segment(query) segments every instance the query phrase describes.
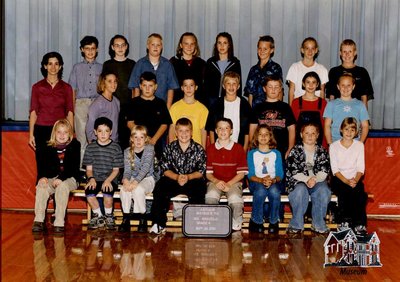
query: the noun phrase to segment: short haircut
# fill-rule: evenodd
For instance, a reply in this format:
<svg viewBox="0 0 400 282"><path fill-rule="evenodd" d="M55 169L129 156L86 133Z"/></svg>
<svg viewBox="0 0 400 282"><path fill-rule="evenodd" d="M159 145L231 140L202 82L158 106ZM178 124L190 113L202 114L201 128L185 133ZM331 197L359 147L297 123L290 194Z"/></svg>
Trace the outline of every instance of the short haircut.
<svg viewBox="0 0 400 282"><path fill-rule="evenodd" d="M86 35L80 42L80 49L83 49L84 47L84 46L93 44L94 43L97 49L99 44L99 43L98 39L94 36L90 36ZM81 52L81 56L84 57L85 57L84 52ZM99 52L96 52L96 58L98 53Z"/></svg>
<svg viewBox="0 0 400 282"><path fill-rule="evenodd" d="M316 72L312 71L313 72L307 72L304 76L302 80L302 87L303 91L305 88L303 85L304 84L305 84L306 79L310 77L312 77L316 79L317 81L317 85L318 83L316 90L320 90L321 88L320 89L321 83L321 81L318 74Z"/></svg>
<svg viewBox="0 0 400 282"><path fill-rule="evenodd" d="M355 42L351 39L346 39L342 41L340 45L340 51L342 51L342 47L345 46L353 46L355 51L357 51L357 46ZM357 58L357 53L354 58L354 59L353 63ZM342 61L341 55L340 58Z"/></svg>
<svg viewBox="0 0 400 282"><path fill-rule="evenodd" d="M220 59L219 56L218 48L217 47L218 39L221 37L223 37L227 39L228 41L228 60L233 58L234 56L234 49L232 35L227 32L220 32L216 37L216 38L213 50L213 56L218 58L218 60Z"/></svg>
<svg viewBox="0 0 400 282"><path fill-rule="evenodd" d="M352 81L353 85L354 85L356 81L352 74L350 73L344 72L346 73L343 73L338 79L338 83L336 84L339 84L342 79L345 78L350 78Z"/></svg>
<svg viewBox="0 0 400 282"><path fill-rule="evenodd" d="M49 59L51 58L55 58L57 59L59 64L61 67L57 75L59 80L60 78L61 80L63 73L63 66L64 64L62 56L57 52L53 52L55 51L47 53L43 56L41 63L41 67L40 69L43 76L44 77L46 78L48 74L48 72L46 68L44 67L49 63Z"/></svg>
<svg viewBox="0 0 400 282"><path fill-rule="evenodd" d="M195 82L195 85L197 85L196 80L194 74L190 71L184 73L182 78L181 81L181 85L183 85L183 82L186 80L191 80Z"/></svg>
<svg viewBox="0 0 400 282"><path fill-rule="evenodd" d="M355 130L355 137L358 136L358 122L356 118L352 117L346 117L342 122L340 128L340 135L343 136L342 131L343 131L345 127L350 126L354 128Z"/></svg>
<svg viewBox="0 0 400 282"><path fill-rule="evenodd" d="M228 78L235 79L236 79L238 84L240 84L240 75L238 73L231 71L226 72L223 76L223 85Z"/></svg>
<svg viewBox="0 0 400 282"><path fill-rule="evenodd" d="M111 130L112 130L113 124L113 123L109 118L105 117L100 117L96 119L94 123L94 129L97 130L100 125L102 125L106 126Z"/></svg>
<svg viewBox="0 0 400 282"><path fill-rule="evenodd" d="M118 82L118 77L116 73L114 71L108 70L106 70L100 74L97 85L97 89L96 89L99 94L103 93L105 88L105 81L107 76L110 75L114 75Z"/></svg>
<svg viewBox="0 0 400 282"><path fill-rule="evenodd" d="M275 138L273 132L272 128L266 124L260 124L262 125L258 125L254 133L252 142L251 147L254 148L258 148L259 144L258 140L258 136L261 129L266 129L268 132L270 136L269 144L268 145L270 149L276 148L277 147L277 143Z"/></svg>
<svg viewBox="0 0 400 282"><path fill-rule="evenodd" d="M186 32L182 34L179 40L178 47L177 45L176 52L176 57L181 58L183 54L182 48L180 45L182 44L184 36L190 36L194 38L195 42L195 50L193 54L194 57L200 57L200 48L198 42L198 40L195 34L191 32Z"/></svg>
<svg viewBox="0 0 400 282"><path fill-rule="evenodd" d="M314 55L313 59L315 60L318 57L319 53L319 47L318 43L316 39L312 37L308 37L303 40L301 45L301 49L305 47L305 43L309 41L312 41L315 45L316 48L318 48L318 52ZM302 51L301 54L301 55L303 59L304 55Z"/></svg>
<svg viewBox="0 0 400 282"><path fill-rule="evenodd" d="M190 120L190 119L184 117L179 119L176 122L175 127L182 126L186 126L190 127L191 131L193 128L193 126L191 121Z"/></svg>
<svg viewBox="0 0 400 282"><path fill-rule="evenodd" d="M257 49L259 46L260 42L268 42L270 43L270 47L271 49L275 49L274 38L272 36L268 35L263 35L265 36L260 36L257 44ZM274 54L274 52L272 52L270 56L270 58L272 58Z"/></svg>
<svg viewBox="0 0 400 282"><path fill-rule="evenodd" d="M301 125L300 132L302 133L306 127L311 126L315 127L318 134L320 134L320 126L321 128L320 124L318 124L314 121L308 121L306 122Z"/></svg>
<svg viewBox="0 0 400 282"><path fill-rule="evenodd" d="M280 82L281 86L282 86L282 81L280 77L276 75L269 75L271 76L266 76L263 80L263 81L262 85L265 86L269 83L268 82L272 81L276 81Z"/></svg>
<svg viewBox="0 0 400 282"><path fill-rule="evenodd" d="M70 143L72 141L73 137L73 131L72 127L70 123L67 119L59 119L61 120L57 120L53 126L50 138L51 139L47 142L48 146L55 147L57 144L56 135L56 131L57 131L59 127L64 126L68 129L68 134L69 132L68 139L68 143Z"/></svg>
<svg viewBox="0 0 400 282"><path fill-rule="evenodd" d="M215 129L217 129L219 121L220 122L225 122L229 124L231 129L233 129L233 123L231 119L224 117L222 117L218 119L217 120L215 124Z"/></svg>
<svg viewBox="0 0 400 282"><path fill-rule="evenodd" d="M147 39L147 43L145 44L149 44L151 38L157 38L161 40L162 43L163 41L163 39L161 35L157 33L153 33L149 35ZM149 51L148 48L146 46L146 52L148 55ZM162 54L162 51L161 52Z"/></svg>
<svg viewBox="0 0 400 282"><path fill-rule="evenodd" d="M157 83L156 75L152 72L145 71L147 72L143 72L140 77L140 83L142 83L144 81L153 81L156 85Z"/></svg>
<svg viewBox="0 0 400 282"><path fill-rule="evenodd" d="M129 52L129 43L125 37L122 35L118 34L111 38L109 45L109 54L111 58L114 58L115 56L115 52L112 48L113 44L114 46L114 41L117 39L121 39L125 41L125 43L127 46L127 48L125 52L125 56L128 56Z"/></svg>

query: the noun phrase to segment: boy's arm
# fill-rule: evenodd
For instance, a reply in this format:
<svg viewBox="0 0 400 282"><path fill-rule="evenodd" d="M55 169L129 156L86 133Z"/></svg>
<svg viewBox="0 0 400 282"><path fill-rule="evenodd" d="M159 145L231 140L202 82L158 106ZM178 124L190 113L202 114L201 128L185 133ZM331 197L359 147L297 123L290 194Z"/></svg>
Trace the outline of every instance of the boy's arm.
<svg viewBox="0 0 400 282"><path fill-rule="evenodd" d="M111 174L106 178L104 182L108 182L110 183L118 176L119 172L119 168L113 168Z"/></svg>
<svg viewBox="0 0 400 282"><path fill-rule="evenodd" d="M140 89L138 88L133 88L132 91L132 98L140 96Z"/></svg>
<svg viewBox="0 0 400 282"><path fill-rule="evenodd" d="M129 130L133 130L131 129L135 126L135 122L133 121L128 121L127 124L127 128L128 126Z"/></svg>
<svg viewBox="0 0 400 282"><path fill-rule="evenodd" d="M368 111L368 97L366 94L361 96L361 100L365 106Z"/></svg>
<svg viewBox="0 0 400 282"><path fill-rule="evenodd" d="M166 103L168 110L171 108L173 101L174 94L174 90L173 89L169 89L167 92L167 101Z"/></svg>
<svg viewBox="0 0 400 282"><path fill-rule="evenodd" d="M332 119L326 117L324 121L324 132L327 143L329 146L332 142L332 138L331 129Z"/></svg>
<svg viewBox="0 0 400 282"><path fill-rule="evenodd" d="M167 130L168 126L167 124L162 124L152 138L151 138L149 143L153 145L155 145L159 139L163 135L166 130Z"/></svg>
<svg viewBox="0 0 400 282"><path fill-rule="evenodd" d="M251 147L251 142L252 142L255 131L258 125L256 124L250 124L249 131L249 138L248 136L249 142L248 141L249 145L247 146Z"/></svg>
<svg viewBox="0 0 400 282"><path fill-rule="evenodd" d="M86 186L85 184L85 189L89 188L90 189L95 189L97 184L93 174L93 166L91 165L87 165L86 168L86 175L88 180Z"/></svg>
<svg viewBox="0 0 400 282"><path fill-rule="evenodd" d="M289 126L288 129L289 137L288 135L289 140L288 145L288 149L284 156L285 158L286 159L289 154L289 153L295 144L295 125L293 124Z"/></svg>
<svg viewBox="0 0 400 282"><path fill-rule="evenodd" d="M203 174L197 171L194 172L189 174L187 174L188 180L199 179L203 178Z"/></svg>
<svg viewBox="0 0 400 282"><path fill-rule="evenodd" d="M250 105L251 108L252 106L253 95L250 93L248 93L248 101Z"/></svg>
<svg viewBox="0 0 400 282"><path fill-rule="evenodd" d="M320 98L325 99L326 95L325 90L326 92L326 84L321 84L320 91Z"/></svg>
<svg viewBox="0 0 400 282"><path fill-rule="evenodd" d="M236 174L232 179L227 182L229 185L230 186L239 182L244 178L245 174L244 172L240 172Z"/></svg>
<svg viewBox="0 0 400 282"><path fill-rule="evenodd" d="M288 102L291 107L291 105L294 99L295 85L292 81L289 81L289 96L288 100L289 98Z"/></svg>
<svg viewBox="0 0 400 282"><path fill-rule="evenodd" d="M211 131L209 131L210 140L210 144L214 144L215 142L215 131L213 130Z"/></svg>
<svg viewBox="0 0 400 282"><path fill-rule="evenodd" d="M206 149L207 143L207 132L205 128L202 128L201 131L201 140L202 144L201 144L204 149Z"/></svg>
<svg viewBox="0 0 400 282"><path fill-rule="evenodd" d="M365 120L361 122L361 132L360 141L364 143L365 143L366 140L368 135L369 129L369 124L368 120Z"/></svg>
<svg viewBox="0 0 400 282"><path fill-rule="evenodd" d="M175 140L175 125L173 124L171 124L169 128L169 132L168 136L169 142L170 143Z"/></svg>

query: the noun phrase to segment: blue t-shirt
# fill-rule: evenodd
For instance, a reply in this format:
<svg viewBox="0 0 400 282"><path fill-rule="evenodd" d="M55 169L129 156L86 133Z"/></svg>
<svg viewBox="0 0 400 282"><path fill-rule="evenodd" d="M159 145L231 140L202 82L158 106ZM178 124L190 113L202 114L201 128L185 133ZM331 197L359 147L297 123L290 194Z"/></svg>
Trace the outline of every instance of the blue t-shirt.
<svg viewBox="0 0 400 282"><path fill-rule="evenodd" d="M328 102L324 112L323 117L332 119L331 131L332 137L332 142L334 142L341 139L340 131L340 127L343 120L347 117L354 117L358 122L359 128L362 121L369 120L369 116L367 110L365 106L361 101L354 98L349 101L345 101L339 98L332 101ZM356 138L359 139L359 137Z"/></svg>

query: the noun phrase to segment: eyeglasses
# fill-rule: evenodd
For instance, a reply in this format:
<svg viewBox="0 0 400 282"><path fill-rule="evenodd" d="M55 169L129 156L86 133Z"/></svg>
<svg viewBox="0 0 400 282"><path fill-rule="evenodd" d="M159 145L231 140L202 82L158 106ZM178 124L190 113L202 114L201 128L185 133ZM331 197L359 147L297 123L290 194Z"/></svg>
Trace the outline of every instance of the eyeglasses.
<svg viewBox="0 0 400 282"><path fill-rule="evenodd" d="M123 44L113 44L114 48L124 48L128 45L125 43L121 43Z"/></svg>
<svg viewBox="0 0 400 282"><path fill-rule="evenodd" d="M88 51L96 51L97 49L97 47L84 47L83 50Z"/></svg>

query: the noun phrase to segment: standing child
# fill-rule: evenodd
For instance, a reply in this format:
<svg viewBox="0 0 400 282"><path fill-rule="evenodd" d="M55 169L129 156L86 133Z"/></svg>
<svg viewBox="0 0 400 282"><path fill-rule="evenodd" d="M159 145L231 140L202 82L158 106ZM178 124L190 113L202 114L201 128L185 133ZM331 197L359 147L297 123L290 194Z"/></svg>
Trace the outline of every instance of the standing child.
<svg viewBox="0 0 400 282"><path fill-rule="evenodd" d="M291 65L288 72L286 79L289 84L289 105L291 105L294 99L303 95L305 91L302 88L302 79L307 72L314 71L319 75L321 81L320 88L315 94L321 98L325 98L325 85L328 81L328 71L324 66L320 64L315 61L318 56L319 50L318 43L313 37L309 37L304 39L301 45L300 51L301 51L302 60Z"/></svg>
<svg viewBox="0 0 400 282"><path fill-rule="evenodd" d="M187 195L191 204L204 204L204 200L206 189L206 183L204 177L206 170L206 154L202 146L192 140L192 125L189 119L185 118L181 118L176 123L175 128L177 139L166 146L160 161L160 167L163 173L161 178L156 184L153 194L154 199L151 210L153 225L150 231L152 233L159 234L164 233L167 220L167 213L169 209L170 198L180 194Z"/></svg>
<svg viewBox="0 0 400 282"><path fill-rule="evenodd" d="M239 59L234 56L234 49L232 35L226 32L222 32L217 35L214 46L213 52L213 56L207 60L205 72L204 85L205 83L205 95L207 95L207 106L210 110L216 101L220 97L224 97L225 94L222 85L222 78L224 74L228 71L232 71L237 73L241 78L241 65ZM238 96L242 96L242 91L240 87L238 91ZM241 85L241 80L238 84Z"/></svg>
<svg viewBox="0 0 400 282"><path fill-rule="evenodd" d="M99 43L97 38L93 36L85 36L80 42L80 49L83 61L74 65L69 78L69 83L73 89L73 96L75 108L75 114L74 118L76 138L81 144L81 158L83 158L84 152L89 140L87 140L85 131L88 118L88 114L89 108L92 103L98 96L96 86L100 75L102 71L102 65L95 60L98 54L98 47Z"/></svg>
<svg viewBox="0 0 400 282"><path fill-rule="evenodd" d="M114 95L120 102L120 110L118 126L119 141L122 149L129 147L130 131L127 126L126 115L127 107L132 98L132 93L128 86L130 75L135 64L135 61L128 58L129 50L129 43L126 38L122 35L117 34L110 40L109 49L110 60L104 62L103 67L103 73L108 72L112 72L116 74L118 78L118 85Z"/></svg>
<svg viewBox="0 0 400 282"><path fill-rule="evenodd" d="M284 177L282 158L280 152L275 149L277 144L272 129L264 123L256 128L252 142L252 149L247 153L249 188L253 196L253 201L252 212L249 227L249 231L262 233L264 232L263 217L265 200L268 196L269 202L270 214L268 231L272 234L279 232L279 214L281 189L278 184Z"/></svg>
<svg viewBox="0 0 400 282"><path fill-rule="evenodd" d="M270 75L278 76L282 81L282 69L280 65L272 60L274 53L275 49L274 38L268 35L260 37L257 44L257 50L258 62L256 65L252 66L249 72L244 90L244 96L248 96L248 101L251 107L253 107L256 105L265 101L265 93L263 89L263 81L266 76L272 76Z"/></svg>
<svg viewBox="0 0 400 282"><path fill-rule="evenodd" d="M151 72L143 72L140 77L140 85L141 95L132 99L127 116L127 126L131 129L136 125L142 125L147 128L150 139L149 143L155 146L156 155L159 160L161 156L164 146L162 138L168 127L172 121L166 105L161 99L155 96L156 91L158 87L155 74Z"/></svg>
<svg viewBox="0 0 400 282"><path fill-rule="evenodd" d="M241 145L231 140L233 124L231 120L227 118L220 118L217 122L215 128L218 138L215 143L207 147L207 166L206 177L208 181L207 192L205 198L206 204L218 204L222 195L226 194L230 208L231 206L233 213L232 224L232 228L235 232L241 230L243 220L242 216L243 212L242 185L242 181L247 171L246 155Z"/></svg>
<svg viewBox="0 0 400 282"><path fill-rule="evenodd" d="M185 96L180 100L173 104L169 111L171 116L172 122L169 129L169 143L176 139L175 136L175 127L174 125L179 118L185 117L189 119L192 123L193 127L193 140L202 145L205 149L207 138L207 133L205 128L209 111L202 103L195 99L195 94L198 88L195 81L194 77L189 74L185 76L182 80L181 88Z"/></svg>
<svg viewBox="0 0 400 282"><path fill-rule="evenodd" d="M119 145L111 139L113 124L111 120L105 117L100 117L95 120L94 125L94 129L97 140L91 143L87 146L83 160L83 164L86 168L87 183L85 187L85 193L89 204L93 212L93 216L89 223L88 229L96 229L105 225L107 229L115 229L115 223L113 215L113 193L118 189L117 178L119 173L119 169L124 167L123 158L121 149ZM103 194L104 201L105 217L101 210L96 195L101 191Z"/></svg>
<svg viewBox="0 0 400 282"><path fill-rule="evenodd" d="M324 113L324 131L326 140L329 145L333 142L341 139L340 127L345 117L354 117L357 121L359 126L361 126L361 132L360 137L356 136L361 142L365 142L369 129L369 116L365 105L359 100L352 98L352 93L355 87L355 78L350 74L345 73L339 78L337 86L340 92L340 98L333 100L328 103Z"/></svg>
<svg viewBox="0 0 400 282"><path fill-rule="evenodd" d="M163 100L166 104L168 109L170 108L173 102L174 90L180 87L172 64L166 58L161 55L163 48L163 40L161 34L153 33L148 36L146 49L147 55L139 60L134 67L129 80L128 86L133 92L133 97L138 97L140 93L141 75L145 72L151 72L156 75L158 86L155 90L155 96Z"/></svg>
<svg viewBox="0 0 400 282"><path fill-rule="evenodd" d="M345 73L351 73L355 79L355 88L352 93L352 97L362 101L368 110L368 100L374 99L374 93L370 77L366 69L355 64L355 60L357 59L357 47L355 42L351 39L344 39L340 45L340 57L342 64L336 67L330 69L329 74L329 81L327 85L327 96L332 100L340 97L340 93L337 87L337 83L340 76Z"/></svg>
<svg viewBox="0 0 400 282"><path fill-rule="evenodd" d="M245 151L247 151L249 140L249 121L251 109L247 100L242 97L238 97L238 92L240 88L240 77L236 72L229 71L224 74L222 84L226 92L224 97L219 97L211 109L207 123L206 128L209 133L211 143L215 143L215 126L217 121L223 117L229 118L233 124L233 131L231 138L233 141L242 145Z"/></svg>
<svg viewBox="0 0 400 282"><path fill-rule="evenodd" d="M123 213L123 220L121 225L119 231L124 232L130 231L130 212L132 199L134 201L133 208L133 212L138 215L139 221L138 232L147 232L146 203L146 194L152 192L155 186L154 169L154 160L155 154L153 145L149 144L149 138L147 134L147 129L143 126L138 125L133 128L131 132L130 142L131 144L129 148L125 149L124 154L124 172L122 181L123 187L120 192L121 201Z"/></svg>
<svg viewBox="0 0 400 282"><path fill-rule="evenodd" d="M195 95L196 100L200 101L203 105L206 103L204 95L204 79L205 67L206 63L200 56L200 49L197 38L195 34L191 32L186 32L181 35L176 51L176 55L170 59L175 71L180 86L182 86L184 80L189 73L194 79L195 83L198 88ZM182 89L175 89L174 96L174 100L175 102L183 98L184 94Z"/></svg>
<svg viewBox="0 0 400 282"><path fill-rule="evenodd" d="M97 89L98 93L101 95L95 99L89 108L88 116L88 120L86 126L86 131L87 139L89 143L96 139L95 133L93 130L94 124L96 119L100 117L106 117L110 118L114 125L118 126L118 121L120 109L120 103L118 99L112 95L117 90L118 80L116 74L110 71L111 72L102 73L99 78ZM112 131L111 139L115 142L119 142L118 133L118 127Z"/></svg>
<svg viewBox="0 0 400 282"><path fill-rule="evenodd" d="M315 95L315 92L320 89L321 82L319 77L316 72L309 72L305 74L302 80L302 86L305 91L305 94L299 97L294 99L291 106L294 115L297 122L296 127L296 141L301 144L302 140L300 134L300 130L303 124L313 121L318 127L320 133L318 139L318 143L322 145L323 135L323 126L324 122L323 118L323 114L327 103L325 99L322 98ZM326 142L324 139L324 143L326 146Z"/></svg>
<svg viewBox="0 0 400 282"><path fill-rule="evenodd" d="M366 213L367 195L364 190L364 185L362 181L362 177L365 169L364 146L362 142L355 140L358 130L357 120L352 117L348 117L343 120L340 127L341 139L336 141L331 145L329 150L332 172L334 176L332 180L332 187L333 191L338 197L338 223L340 223L339 230L343 230L349 227L354 228L356 235L364 235L368 232L366 228L367 218Z"/></svg>
<svg viewBox="0 0 400 282"><path fill-rule="evenodd" d="M64 233L64 220L70 191L77 188L79 179L80 155L80 144L73 136L73 127L67 119L60 119L54 124L48 145L39 155L37 165L39 182L36 187L35 208L35 217L32 232L41 232L47 229L44 222L47 204L50 195L55 194L55 200L57 204L55 210L54 233Z"/></svg>
<svg viewBox="0 0 400 282"><path fill-rule="evenodd" d="M287 230L287 234L294 234L301 233L304 227L304 216L307 210L309 203L309 197L311 197L312 209L312 230L317 233L326 234L329 230L326 225L324 220L330 200L331 193L327 183L327 177L330 171L329 157L327 152L321 145L317 144L317 140L320 133L320 126L315 123L309 122L303 124L300 130L300 136L303 142L295 145L291 151L287 159L286 181L290 204L292 208L293 214Z"/></svg>

